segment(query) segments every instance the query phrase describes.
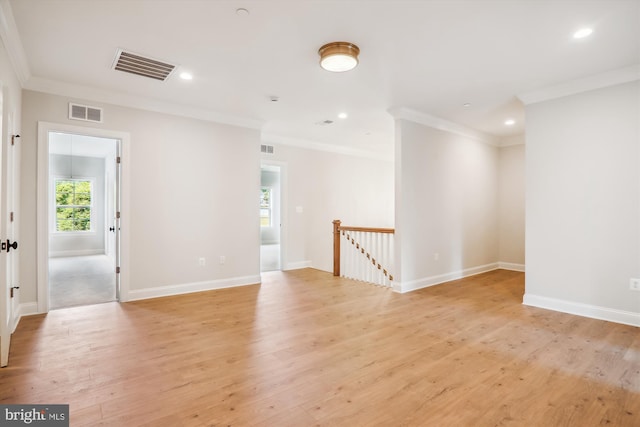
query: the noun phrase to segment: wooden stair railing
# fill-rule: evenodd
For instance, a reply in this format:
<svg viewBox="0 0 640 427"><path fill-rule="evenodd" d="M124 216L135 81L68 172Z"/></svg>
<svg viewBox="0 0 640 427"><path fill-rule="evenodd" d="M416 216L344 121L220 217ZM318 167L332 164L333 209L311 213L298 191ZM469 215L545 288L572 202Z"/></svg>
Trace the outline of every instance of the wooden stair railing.
<svg viewBox="0 0 640 427"><path fill-rule="evenodd" d="M371 272L368 273L359 271L359 273L347 274L341 268L341 264L345 257L341 250L341 242L342 238L351 243L362 257L358 262L368 264L374 268L381 272L385 280L386 284L393 280L393 275L390 273L389 268L393 261L393 253L392 248L388 247L381 248L380 245L392 245L392 240L386 239L379 239L371 236L392 235L396 232L391 228L381 228L342 226L340 220L333 220L334 247L333 270L334 276L343 276L379 284L383 284L373 278ZM361 238L366 239L368 243L375 247L377 254L372 253L372 248L366 246L363 242L359 241L357 235ZM388 259L384 259L383 253L386 253Z"/></svg>

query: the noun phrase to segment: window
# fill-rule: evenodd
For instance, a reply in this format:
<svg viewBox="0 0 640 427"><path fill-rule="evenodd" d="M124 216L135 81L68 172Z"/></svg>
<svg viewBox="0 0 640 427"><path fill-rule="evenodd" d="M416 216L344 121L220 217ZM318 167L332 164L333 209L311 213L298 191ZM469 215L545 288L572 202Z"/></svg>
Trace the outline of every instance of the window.
<svg viewBox="0 0 640 427"><path fill-rule="evenodd" d="M56 179L55 184L56 232L84 232L92 230L91 216L92 212L92 181L84 179Z"/></svg>
<svg viewBox="0 0 640 427"><path fill-rule="evenodd" d="M272 189L264 186L261 190L260 201L260 223L261 227L271 227L272 225L271 205L272 195Z"/></svg>

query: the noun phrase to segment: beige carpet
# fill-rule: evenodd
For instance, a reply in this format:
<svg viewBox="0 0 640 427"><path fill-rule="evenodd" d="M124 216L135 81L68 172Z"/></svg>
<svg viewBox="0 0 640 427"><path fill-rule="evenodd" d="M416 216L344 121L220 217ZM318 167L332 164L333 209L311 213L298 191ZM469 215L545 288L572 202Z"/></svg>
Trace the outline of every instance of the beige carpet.
<svg viewBox="0 0 640 427"><path fill-rule="evenodd" d="M261 272L272 271L276 271L281 269L280 260L280 244L272 244L270 245L261 245Z"/></svg>
<svg viewBox="0 0 640 427"><path fill-rule="evenodd" d="M116 300L116 287L114 265L112 260L105 255L49 258L49 271L50 309L69 307L102 303Z"/></svg>

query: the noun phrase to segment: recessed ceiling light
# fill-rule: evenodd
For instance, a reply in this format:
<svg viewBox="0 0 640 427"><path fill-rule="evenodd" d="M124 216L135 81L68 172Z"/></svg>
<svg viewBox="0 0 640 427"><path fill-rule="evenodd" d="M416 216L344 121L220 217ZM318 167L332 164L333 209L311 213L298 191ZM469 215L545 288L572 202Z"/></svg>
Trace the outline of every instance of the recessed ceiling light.
<svg viewBox="0 0 640 427"><path fill-rule="evenodd" d="M505 125L510 126L514 125L515 124L515 120L511 119L507 119L504 123Z"/></svg>
<svg viewBox="0 0 640 427"><path fill-rule="evenodd" d="M592 34L593 30L590 28L584 28L580 29L573 34L573 36L575 39L579 39L587 37Z"/></svg>
<svg viewBox="0 0 640 427"><path fill-rule="evenodd" d="M467 108L471 106L471 103L467 103L469 102L465 103L464 102L463 107L467 107Z"/></svg>
<svg viewBox="0 0 640 427"><path fill-rule="evenodd" d="M183 72L180 74L180 78L184 80L192 80L193 78L192 74L187 72Z"/></svg>
<svg viewBox="0 0 640 427"><path fill-rule="evenodd" d="M346 119L348 116L348 114L344 112L342 112L338 114L338 118L342 119Z"/></svg>
<svg viewBox="0 0 640 427"><path fill-rule="evenodd" d="M240 8L236 9L236 14L239 16L248 16L250 13L248 9L244 8Z"/></svg>
<svg viewBox="0 0 640 427"><path fill-rule="evenodd" d="M269 97L270 101L274 103L279 101L279 96L273 95Z"/></svg>

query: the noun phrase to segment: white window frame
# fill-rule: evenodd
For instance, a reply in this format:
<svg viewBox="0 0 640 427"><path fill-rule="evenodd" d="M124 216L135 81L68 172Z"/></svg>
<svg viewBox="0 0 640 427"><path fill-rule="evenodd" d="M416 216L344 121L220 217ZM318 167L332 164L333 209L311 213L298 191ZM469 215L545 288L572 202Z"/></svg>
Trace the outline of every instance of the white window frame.
<svg viewBox="0 0 640 427"><path fill-rule="evenodd" d="M273 189L272 187L262 186L261 189L261 195L264 190L268 190L269 192L269 206L265 208L261 206L260 207L260 221L262 221L262 211L263 209L267 209L269 213L268 220L269 218L269 223L268 225L264 225L260 224L261 228L266 228L273 227L273 206L272 208L273 200Z"/></svg>
<svg viewBox="0 0 640 427"><path fill-rule="evenodd" d="M50 229L52 234L63 235L67 236L74 235L84 235L95 234L96 232L95 228L96 216L94 200L95 196L95 177L84 177L80 176L71 178L67 176L53 176L51 182L51 188L49 193L50 197L50 204L51 208L50 213ZM58 231L57 228L57 213L56 192L56 183L59 181L89 181L91 184L91 203L89 206L91 212L90 215L90 230Z"/></svg>

